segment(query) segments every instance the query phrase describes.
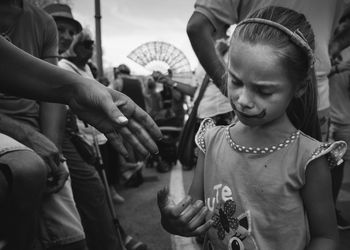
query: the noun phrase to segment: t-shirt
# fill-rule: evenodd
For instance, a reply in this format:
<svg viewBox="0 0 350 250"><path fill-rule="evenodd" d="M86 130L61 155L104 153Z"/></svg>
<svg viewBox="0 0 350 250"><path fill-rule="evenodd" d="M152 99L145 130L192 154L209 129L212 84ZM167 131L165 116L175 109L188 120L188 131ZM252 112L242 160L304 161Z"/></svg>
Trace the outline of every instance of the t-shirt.
<svg viewBox="0 0 350 250"><path fill-rule="evenodd" d="M334 29L340 17L345 4L349 6L349 1L343 0L258 0L196 0L195 7L195 11L205 15L219 32L223 32L220 28L220 23L228 25L236 24L251 13L260 8L272 5L287 7L295 10L304 14L311 25L315 34L316 49L315 52L315 66L317 77L319 99L318 110L323 110L329 108L329 89L327 76L330 71L331 66L328 51L328 45Z"/></svg>
<svg viewBox="0 0 350 250"><path fill-rule="evenodd" d="M214 223L208 232L204 245L204 249L224 250L229 249L262 250L273 249L304 250L310 240L308 221L300 192L305 183L305 172L309 163L325 154L331 167L341 163L341 159L346 149L346 143L341 141L332 143L322 143L304 134L300 131L294 131L283 143L265 148L250 148L234 144L234 138L230 138L229 127L234 125L215 127L212 119L206 119L202 123L196 137L196 142L199 148L204 154L204 167L202 181L204 185L204 194L205 203L211 213L207 214L207 219L213 219ZM260 153L253 152L258 149Z"/></svg>
<svg viewBox="0 0 350 250"><path fill-rule="evenodd" d="M213 83L210 78L209 83L199 104L197 112L197 118L202 119L216 116L217 115L228 113L233 111L233 110L228 98L224 96L217 86ZM196 100L197 96L199 95L200 87L205 76L205 72L202 66L199 65L195 73L196 77L200 83L196 90L195 94L193 99Z"/></svg>
<svg viewBox="0 0 350 250"><path fill-rule="evenodd" d="M9 34L9 36L13 44L19 48L36 57L42 59L57 55L58 41L56 25L52 17L42 10L33 6L26 1L23 1L23 10L19 17L14 31ZM39 119L39 103L34 100L27 99L0 93L0 113L8 115L16 119L26 122L36 128L39 128L38 117ZM18 74L21 72L13 72L13 74ZM28 65L28 67L32 67L32 65Z"/></svg>

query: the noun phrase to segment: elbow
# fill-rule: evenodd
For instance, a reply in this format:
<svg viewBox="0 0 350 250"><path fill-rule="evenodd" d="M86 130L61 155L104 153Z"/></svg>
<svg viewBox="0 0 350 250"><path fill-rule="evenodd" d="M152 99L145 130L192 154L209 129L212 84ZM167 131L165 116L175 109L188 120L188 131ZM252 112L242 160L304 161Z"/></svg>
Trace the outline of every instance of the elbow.
<svg viewBox="0 0 350 250"><path fill-rule="evenodd" d="M210 25L209 21L204 15L195 12L188 21L186 29L187 34L191 41L194 39L197 39L203 36L203 34L207 32L208 29L208 25Z"/></svg>
<svg viewBox="0 0 350 250"><path fill-rule="evenodd" d="M191 41L198 35L199 28L197 24L190 20L193 20L191 19L190 19L187 25L186 31L188 36Z"/></svg>

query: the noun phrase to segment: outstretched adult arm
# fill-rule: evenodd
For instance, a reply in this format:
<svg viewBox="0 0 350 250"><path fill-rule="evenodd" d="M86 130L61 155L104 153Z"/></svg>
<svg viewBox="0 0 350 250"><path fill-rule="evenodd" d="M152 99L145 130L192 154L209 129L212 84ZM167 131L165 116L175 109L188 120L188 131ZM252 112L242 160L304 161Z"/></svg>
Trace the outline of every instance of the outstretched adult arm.
<svg viewBox="0 0 350 250"><path fill-rule="evenodd" d="M85 79L73 73L69 72L36 58L17 48L5 40L4 38L0 37L0 75L1 79L0 90L5 92L24 97L43 101L63 103L68 104L79 117L95 127L106 135L111 141L118 151L127 156L127 152L120 140L120 135L127 140L143 155L147 155L149 152L157 154L158 150L154 141L162 137L161 132L149 115L134 103L131 99L119 92L107 88L93 80L89 79Z"/></svg>

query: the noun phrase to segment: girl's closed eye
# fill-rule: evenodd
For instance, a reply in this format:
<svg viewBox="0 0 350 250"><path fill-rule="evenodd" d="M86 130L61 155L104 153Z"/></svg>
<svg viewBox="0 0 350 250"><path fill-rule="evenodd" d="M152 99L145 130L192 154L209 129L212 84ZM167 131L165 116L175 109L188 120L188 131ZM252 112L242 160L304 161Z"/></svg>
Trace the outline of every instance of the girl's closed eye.
<svg viewBox="0 0 350 250"><path fill-rule="evenodd" d="M232 85L239 87L243 86L243 82L235 80L233 77L231 80Z"/></svg>
<svg viewBox="0 0 350 250"><path fill-rule="evenodd" d="M230 76L229 76L231 84L235 86L240 87L244 85L242 81L236 78L234 75L230 74Z"/></svg>

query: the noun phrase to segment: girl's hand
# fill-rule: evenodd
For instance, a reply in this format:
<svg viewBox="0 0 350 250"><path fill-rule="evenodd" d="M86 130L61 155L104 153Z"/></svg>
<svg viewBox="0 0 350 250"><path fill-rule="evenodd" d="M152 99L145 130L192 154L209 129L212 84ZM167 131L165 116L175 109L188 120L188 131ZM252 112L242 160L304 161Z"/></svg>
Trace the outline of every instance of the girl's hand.
<svg viewBox="0 0 350 250"><path fill-rule="evenodd" d="M204 205L203 201L199 200L192 202L191 196L187 196L181 201L176 205L173 200L169 199L169 190L165 188L159 191L157 196L158 200L158 205L160 210L161 216L161 221L163 228L169 232L169 233L187 237L196 236L204 233L210 228L212 224L212 220L205 221L206 216L208 212L208 208Z"/></svg>

